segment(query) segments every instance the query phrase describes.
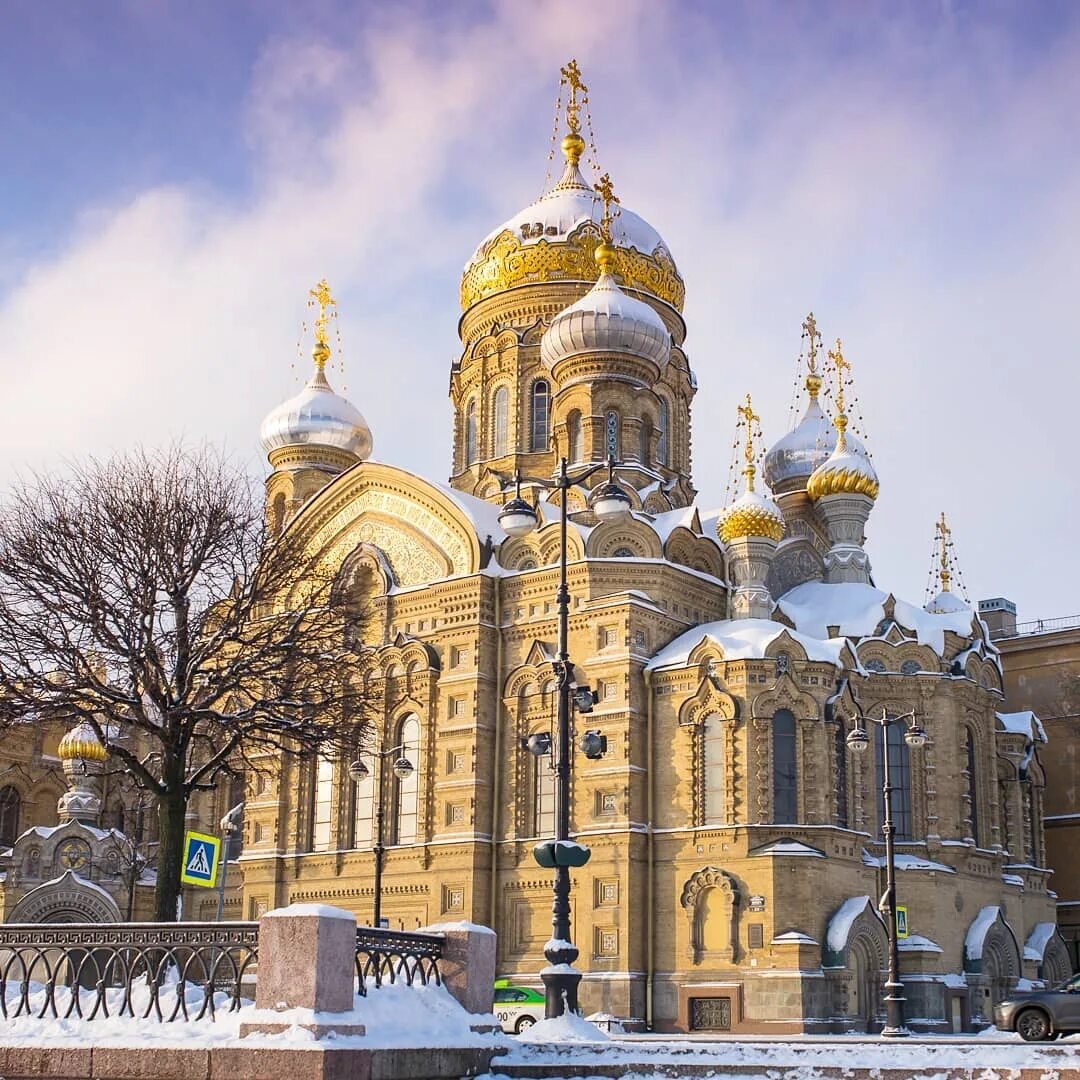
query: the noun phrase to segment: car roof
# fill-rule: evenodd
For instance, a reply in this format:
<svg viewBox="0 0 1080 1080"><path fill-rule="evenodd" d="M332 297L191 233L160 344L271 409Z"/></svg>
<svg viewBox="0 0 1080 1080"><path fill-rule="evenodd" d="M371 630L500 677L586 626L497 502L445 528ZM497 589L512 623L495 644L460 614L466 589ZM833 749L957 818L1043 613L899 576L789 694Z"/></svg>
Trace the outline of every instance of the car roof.
<svg viewBox="0 0 1080 1080"><path fill-rule="evenodd" d="M527 995L530 1002L541 1002L545 1001L545 995L541 992L529 987L513 984L505 980L497 980L495 984L495 989L500 990L513 990L525 993Z"/></svg>

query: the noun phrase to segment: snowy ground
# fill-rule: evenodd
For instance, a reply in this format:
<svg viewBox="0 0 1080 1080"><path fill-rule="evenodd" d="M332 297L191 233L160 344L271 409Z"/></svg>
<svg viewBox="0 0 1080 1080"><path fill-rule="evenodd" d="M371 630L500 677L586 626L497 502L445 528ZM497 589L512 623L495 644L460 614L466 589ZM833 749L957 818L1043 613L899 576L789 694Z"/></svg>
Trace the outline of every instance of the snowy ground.
<svg viewBox="0 0 1080 1080"><path fill-rule="evenodd" d="M1026 1044L1015 1035L992 1030L980 1037L940 1036L891 1041L869 1036L748 1037L682 1036L606 1036L580 1018L565 1017L537 1024L515 1040L513 1050L492 1062L493 1072L480 1080L500 1080L502 1066L518 1064L543 1067L548 1080L561 1080L565 1066L589 1063L601 1066L633 1067L634 1072L621 1074L621 1080L667 1080L672 1066L694 1066L695 1075L703 1068L714 1069L716 1078L725 1075L725 1066L761 1067L760 1080L813 1080L823 1067L857 1069L930 1069L973 1068L990 1080L1011 1069L1037 1069L1046 1080L1057 1080L1080 1067L1080 1036L1047 1044ZM742 1080L756 1079L740 1072ZM668 1066L662 1074L654 1070Z"/></svg>

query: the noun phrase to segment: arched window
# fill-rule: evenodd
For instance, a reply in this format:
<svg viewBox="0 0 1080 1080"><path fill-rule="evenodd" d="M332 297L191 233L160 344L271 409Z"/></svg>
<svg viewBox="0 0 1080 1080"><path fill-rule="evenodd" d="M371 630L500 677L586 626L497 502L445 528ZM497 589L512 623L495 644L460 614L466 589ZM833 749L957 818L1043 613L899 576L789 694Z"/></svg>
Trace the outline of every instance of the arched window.
<svg viewBox="0 0 1080 1080"><path fill-rule="evenodd" d="M796 726L794 716L790 710L783 709L776 712L772 719L773 793L773 822L780 824L796 823L797 817Z"/></svg>
<svg viewBox="0 0 1080 1080"><path fill-rule="evenodd" d="M493 398L493 426L494 430L493 451L493 457L500 457L508 454L508 413L509 391L506 386L501 386L496 391Z"/></svg>
<svg viewBox="0 0 1080 1080"><path fill-rule="evenodd" d="M12 847L19 834L19 823L21 807L21 798L18 791L13 786L6 786L0 789L0 848Z"/></svg>
<svg viewBox="0 0 1080 1080"><path fill-rule="evenodd" d="M549 756L533 756L532 776L533 796L533 835L542 838L553 836L555 832L556 802L555 772L551 767L551 760Z"/></svg>
<svg viewBox="0 0 1080 1080"><path fill-rule="evenodd" d="M643 421L640 430L640 439L638 455L638 459L642 464L647 466L649 463L649 453L651 438L651 426L647 421Z"/></svg>
<svg viewBox="0 0 1080 1080"><path fill-rule="evenodd" d="M419 750L420 726L418 718L411 714L400 724L397 743L401 745L401 755L413 765L413 771L404 779L394 778L395 788L395 819L394 844L411 844L416 842L418 833Z"/></svg>
<svg viewBox="0 0 1080 1080"><path fill-rule="evenodd" d="M726 788L724 744L724 730L722 718L716 714L705 717L703 739L704 797L704 825L716 825L725 823L725 802Z"/></svg>
<svg viewBox="0 0 1080 1080"><path fill-rule="evenodd" d="M550 391L547 380L540 379L533 383L531 397L529 450L534 451L542 451L547 450L549 442L549 425Z"/></svg>
<svg viewBox="0 0 1080 1080"><path fill-rule="evenodd" d="M336 768L334 760L320 756L317 760L314 780L311 849L315 851L326 851L332 849L332 812L333 792Z"/></svg>
<svg viewBox="0 0 1080 1080"><path fill-rule="evenodd" d="M902 723L889 723L888 728L888 747L892 793L892 817L895 830L894 837L896 841L909 841L913 839L910 756L910 750L904 739L904 728ZM884 740L882 724L875 724L875 743L878 819L879 833L884 820L884 795L882 790L884 782Z"/></svg>
<svg viewBox="0 0 1080 1080"><path fill-rule="evenodd" d="M572 411L567 416L568 455L571 463L576 463L583 460L583 436L580 412Z"/></svg>
<svg viewBox="0 0 1080 1080"><path fill-rule="evenodd" d="M272 502L271 513L271 532L276 536L281 532L284 525L285 511L285 494L279 492L274 498Z"/></svg>
<svg viewBox="0 0 1080 1080"><path fill-rule="evenodd" d="M468 404L466 410L465 433L465 461L466 465L474 463L477 459L477 431L476 400L472 399Z"/></svg>
<svg viewBox="0 0 1080 1080"><path fill-rule="evenodd" d="M606 413L605 426L605 457L620 459L620 421L618 413L613 410Z"/></svg>
<svg viewBox="0 0 1080 1080"><path fill-rule="evenodd" d="M969 831L967 835L974 839L976 846L980 846L979 821L979 808L977 790L976 744L974 734L971 728L965 728L965 777L967 789L968 809Z"/></svg>
<svg viewBox="0 0 1080 1080"><path fill-rule="evenodd" d="M668 456L668 450L669 406L666 398L660 397L659 402L658 431L659 433L656 450L658 463L669 465Z"/></svg>
<svg viewBox="0 0 1080 1080"><path fill-rule="evenodd" d="M836 824L842 828L847 828L849 824L847 785L847 754L846 735L843 723L837 722L834 740L834 750L836 777L837 819Z"/></svg>
<svg viewBox="0 0 1080 1080"><path fill-rule="evenodd" d="M368 771L354 786L352 847L357 848L370 846L373 839L373 828L376 774L378 770L378 764L372 757L361 757Z"/></svg>

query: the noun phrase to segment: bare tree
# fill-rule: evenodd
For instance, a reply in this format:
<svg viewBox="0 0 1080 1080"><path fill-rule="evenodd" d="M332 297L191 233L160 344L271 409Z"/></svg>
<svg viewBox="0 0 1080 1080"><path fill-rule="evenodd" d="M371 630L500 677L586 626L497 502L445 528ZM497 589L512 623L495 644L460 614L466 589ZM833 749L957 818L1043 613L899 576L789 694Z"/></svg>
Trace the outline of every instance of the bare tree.
<svg viewBox="0 0 1080 1080"><path fill-rule="evenodd" d="M194 792L215 787L223 771L263 767L283 753L312 755L359 744L369 726L346 644L348 611L337 599L331 574L290 530L275 539L267 530L260 492L214 451L176 446L161 452L138 451L17 484L0 508L0 727L46 720L89 723L118 765L155 798L160 815L156 915L162 921L176 918L186 809Z"/></svg>

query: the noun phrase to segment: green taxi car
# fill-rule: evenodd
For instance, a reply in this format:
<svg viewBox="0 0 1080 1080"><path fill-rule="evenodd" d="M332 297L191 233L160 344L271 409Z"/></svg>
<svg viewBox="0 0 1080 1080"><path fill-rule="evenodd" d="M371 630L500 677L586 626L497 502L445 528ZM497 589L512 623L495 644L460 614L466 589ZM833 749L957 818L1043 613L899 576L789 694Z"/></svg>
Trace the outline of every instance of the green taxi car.
<svg viewBox="0 0 1080 1080"><path fill-rule="evenodd" d="M543 1019L545 1015L545 994L533 989L509 984L506 980L500 980L495 983L493 1010L505 1033L519 1033Z"/></svg>

